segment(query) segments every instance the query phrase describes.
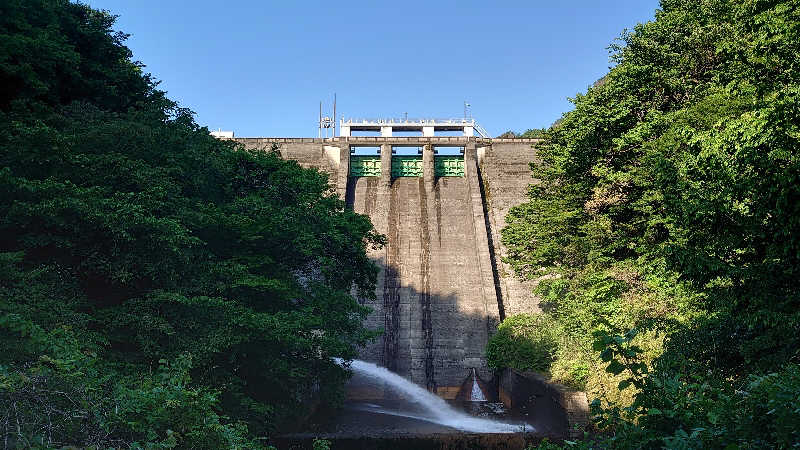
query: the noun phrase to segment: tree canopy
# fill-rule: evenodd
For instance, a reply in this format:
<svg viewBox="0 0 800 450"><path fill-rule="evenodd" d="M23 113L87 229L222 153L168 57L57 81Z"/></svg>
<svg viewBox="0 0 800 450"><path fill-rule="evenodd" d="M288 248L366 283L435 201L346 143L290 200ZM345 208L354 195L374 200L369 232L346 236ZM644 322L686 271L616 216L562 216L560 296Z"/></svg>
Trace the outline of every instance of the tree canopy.
<svg viewBox="0 0 800 450"><path fill-rule="evenodd" d="M509 261L520 275L538 279L545 313L570 337L556 352L551 368L554 377L588 390L593 397L606 401L602 425L618 431L613 445L655 447L789 446L799 440L797 363L800 358L800 113L800 69L800 2L793 0L663 0L654 20L624 32L611 49L613 68L599 81L573 99L575 107L545 133L527 202L511 210L502 238L510 250ZM769 412L774 420L761 420Z"/></svg>
<svg viewBox="0 0 800 450"><path fill-rule="evenodd" d="M13 0L0 3L0 349L0 435L14 446L159 446L192 448L257 447L266 442L253 440L304 415L312 398L336 399L346 374L331 358L354 358L357 347L373 337L361 324L368 310L351 293L372 297L378 269L366 256L366 248L383 243L366 216L355 214L332 192L325 174L283 160L274 151L247 151L230 142L217 140L195 122L191 112L168 99L124 45L126 35L112 30L114 15L65 0Z"/></svg>

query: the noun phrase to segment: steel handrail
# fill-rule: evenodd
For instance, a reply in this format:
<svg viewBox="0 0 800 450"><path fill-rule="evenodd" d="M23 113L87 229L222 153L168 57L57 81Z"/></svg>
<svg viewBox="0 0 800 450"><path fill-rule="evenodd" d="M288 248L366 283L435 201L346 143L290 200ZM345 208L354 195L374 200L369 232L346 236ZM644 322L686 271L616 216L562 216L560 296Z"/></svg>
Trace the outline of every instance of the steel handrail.
<svg viewBox="0 0 800 450"><path fill-rule="evenodd" d="M357 119L349 118L347 119L340 119L342 124L412 124L474 124L475 120L471 118L443 119L442 118L424 119L413 118L409 119L394 118L372 119Z"/></svg>

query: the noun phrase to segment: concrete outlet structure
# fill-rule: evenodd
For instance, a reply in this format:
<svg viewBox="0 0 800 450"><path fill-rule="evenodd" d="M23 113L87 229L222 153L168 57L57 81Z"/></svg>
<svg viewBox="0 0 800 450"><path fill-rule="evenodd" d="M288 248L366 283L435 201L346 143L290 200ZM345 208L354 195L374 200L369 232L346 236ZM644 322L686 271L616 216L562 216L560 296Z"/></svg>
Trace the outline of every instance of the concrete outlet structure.
<svg viewBox="0 0 800 450"><path fill-rule="evenodd" d="M345 136L326 139L285 138L234 138L247 148L269 150L276 147L284 159L297 160L302 166L316 168L329 174L332 186L353 210L369 216L377 231L388 236L388 245L370 254L381 268L377 288L377 303L362 299L373 310L365 324L370 328L384 330L383 336L362 351L361 359L377 363L446 398L454 398L473 368L486 381L492 376L485 359L485 345L500 319L509 313L538 310L538 300L532 295L530 282L517 279L501 259L507 253L501 242L499 232L511 207L524 201L531 178L529 164L536 159L536 139L492 139L472 136L475 121L444 125L440 121L368 124L364 122L342 121L342 135L367 127L380 130L384 136L368 137ZM465 136L439 137L430 135L440 126L460 127ZM391 132L399 128L406 130L419 128L425 136L413 137L393 136ZM392 155L395 147L422 147L421 155ZM462 147L462 154L445 156L436 154L436 147ZM354 153L358 147L380 147L379 155L359 156ZM378 387L367 396L381 397Z"/></svg>

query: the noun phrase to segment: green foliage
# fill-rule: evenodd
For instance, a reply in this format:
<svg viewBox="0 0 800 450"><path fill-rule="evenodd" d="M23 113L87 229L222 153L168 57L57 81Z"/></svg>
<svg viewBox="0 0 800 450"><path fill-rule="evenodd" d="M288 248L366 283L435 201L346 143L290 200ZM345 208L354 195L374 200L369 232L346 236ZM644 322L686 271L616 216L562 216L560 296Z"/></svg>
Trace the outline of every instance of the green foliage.
<svg viewBox="0 0 800 450"><path fill-rule="evenodd" d="M645 447L650 448L788 448L796 445L800 438L800 366L790 363L779 372L762 375L752 375L732 383L728 380L716 380L698 372L687 377L661 370L648 377L647 366L640 360L641 349L628 345L635 331L621 335L598 334L597 347L604 347L602 358L608 362L607 372L625 373L626 379L619 385L620 390L633 385L637 391L630 406L602 408L598 399L592 405L599 427L615 430L613 436L607 439L606 445L616 448Z"/></svg>
<svg viewBox="0 0 800 450"><path fill-rule="evenodd" d="M12 447L50 447L78 443L100 447L126 446L137 448L265 448L260 443L249 439L246 424L233 422L217 414L218 394L205 388L193 387L190 379L191 359L183 355L171 364L164 359L155 373L135 373L111 367L65 327L48 331L12 313L0 317L0 325L6 334L12 334L40 357L21 365L0 365L0 401L3 419L0 423L0 432Z"/></svg>
<svg viewBox="0 0 800 450"><path fill-rule="evenodd" d="M533 129L529 129L527 130L523 133L518 136L520 138L543 138L546 131L546 129L543 129L535 128Z"/></svg>
<svg viewBox="0 0 800 450"><path fill-rule="evenodd" d="M0 423L3 434L21 442L43 445L178 447L190 448L253 447L252 438L299 422L312 398L339 399L346 372L331 357L351 358L374 335L361 325L368 311L350 292L373 297L378 268L366 257L366 248L384 243L366 217L351 212L329 187L327 175L283 160L272 150L252 151L215 139L195 123L191 112L166 99L123 44L125 34L112 32L113 16L65 0L5 1L0 7L0 185L0 348L0 397L0 418L17 413L23 428ZM55 412L46 418L37 412L43 407Z"/></svg>
<svg viewBox="0 0 800 450"><path fill-rule="evenodd" d="M554 329L552 321L548 321L546 317L540 314L519 314L507 317L498 327L497 333L492 336L487 345L486 349L487 363L494 369L500 369L508 367L523 370L547 371L550 367L557 347L558 330Z"/></svg>
<svg viewBox="0 0 800 450"><path fill-rule="evenodd" d="M327 440L323 439L314 439L313 442L313 450L330 450L330 448L331 442Z"/></svg>
<svg viewBox="0 0 800 450"><path fill-rule="evenodd" d="M503 133L496 137L501 138L543 138L546 131L546 129L540 129L537 128L533 129L529 129L522 133L517 133L510 130Z"/></svg>
<svg viewBox="0 0 800 450"><path fill-rule="evenodd" d="M798 436L785 433L784 424L796 425L800 410L791 406L800 388L794 383L800 348L800 162L797 141L800 131L800 76L796 56L800 50L800 4L797 0L663 1L655 19L624 33L611 48L614 66L605 77L574 98L575 107L547 131L532 173L539 182L529 190L529 201L511 210L502 237L509 250L508 261L521 276L538 280L543 310L566 335L551 366L554 377L571 381L571 367L590 367L585 384L605 428L614 438L601 445L615 447L723 448L728 445L751 448L792 446ZM770 415L761 406L766 402L778 406ZM775 414L781 418L768 424L761 418ZM637 335L623 334L622 330L639 329Z"/></svg>
<svg viewBox="0 0 800 450"><path fill-rule="evenodd" d="M128 35L111 30L115 17L107 13L65 0L6 0L0 7L0 110L6 111L10 108L17 110L38 109L44 105L65 105L75 101L86 101L108 111L123 112L139 103L152 101L154 96L161 96L150 77L142 74L142 66L131 60L132 52L122 44Z"/></svg>

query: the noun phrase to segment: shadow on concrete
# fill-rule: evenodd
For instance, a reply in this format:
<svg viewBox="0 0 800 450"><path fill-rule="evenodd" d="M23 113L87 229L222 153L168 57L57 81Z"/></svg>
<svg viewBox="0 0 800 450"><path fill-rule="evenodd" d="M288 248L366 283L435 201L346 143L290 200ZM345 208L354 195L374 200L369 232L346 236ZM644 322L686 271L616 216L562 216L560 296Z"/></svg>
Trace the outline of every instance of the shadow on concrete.
<svg viewBox="0 0 800 450"><path fill-rule="evenodd" d="M433 183L420 177L398 178L383 186L379 177L349 178L345 196L346 206L357 212L369 216L376 229L387 236L388 244L385 248L369 250L369 254L380 268L375 298L358 300L373 309L364 325L384 332L360 352L360 359L377 364L448 400L467 397L466 389L474 369L489 403L498 401L499 376L487 366L485 348L498 323L500 313L497 266L491 263L491 275L487 274L490 256L484 246L494 247L491 237L491 229L486 227L486 202L478 206L476 184L459 177L436 178ZM364 414L364 409L345 409L328 414L334 419L315 430L326 436L353 439L369 436L389 439L434 434L464 434L455 430L407 417ZM349 402L401 402L405 400L389 390L383 382L354 378L348 388ZM562 422L549 421L545 418L536 423L520 418L538 429L537 435L558 439L564 436ZM514 404L537 407L549 400L530 397Z"/></svg>
<svg viewBox="0 0 800 450"><path fill-rule="evenodd" d="M372 408L412 410L403 398L380 381L356 374L347 387L347 399L340 409L321 408L306 432L292 435L295 443L301 443L313 436L331 439L338 444L333 448L441 448L436 446L428 447L423 442L452 442L452 448L485 448L472 446L479 442L487 448L524 448L524 443L532 444L546 437L557 442L567 436L566 414L546 391L526 388L522 381L515 384L513 407L504 408L500 402L499 387L502 374L491 371L485 363L484 350L489 327L495 326L487 315L458 310L458 297L454 295L430 295L431 309L431 340L426 339L424 329L429 326L423 319L421 300L426 296L414 288L401 286L401 297L410 301L398 310L410 317L396 322L390 317L383 317L384 322L407 324L405 329L390 330L363 349L360 359L385 367L393 365L396 373L423 387L430 376L437 382L435 392L456 408L477 416L520 425L521 438L515 434L472 434L416 418L373 412ZM482 403L468 402L473 367L488 401ZM380 298L376 301L360 299L361 303L374 308L371 316L380 318L388 308ZM522 424L531 424L535 429L532 433ZM389 347L397 347L393 353L383 353ZM480 361L478 368L473 361ZM396 361L387 361L392 356Z"/></svg>
<svg viewBox="0 0 800 450"><path fill-rule="evenodd" d="M464 311L459 297L452 293L447 294L423 292L411 286L393 284L398 269L383 265L380 258L377 262L383 267L377 300L360 298L358 302L373 309L366 322L367 328L382 330L382 334L360 351L360 359L380 365L447 399L455 399L466 380L471 378L473 368L481 382L489 386L495 374L486 366L485 347L497 324L496 317L481 311ZM487 393L491 400L497 398L496 390L489 389Z"/></svg>

